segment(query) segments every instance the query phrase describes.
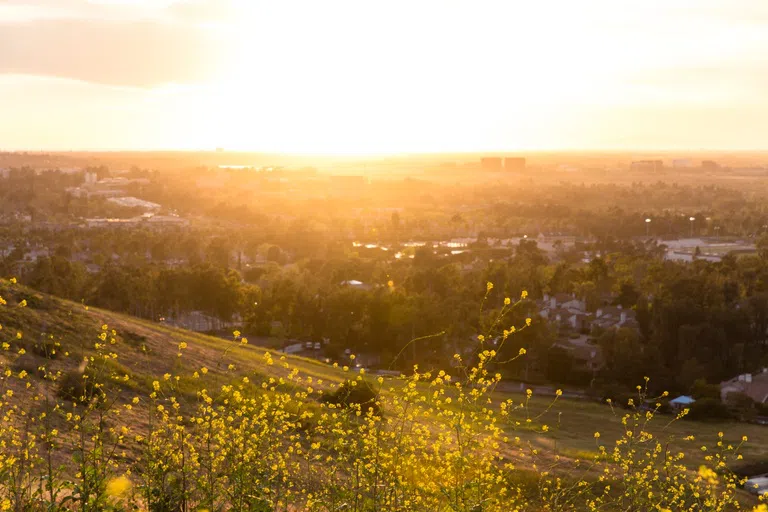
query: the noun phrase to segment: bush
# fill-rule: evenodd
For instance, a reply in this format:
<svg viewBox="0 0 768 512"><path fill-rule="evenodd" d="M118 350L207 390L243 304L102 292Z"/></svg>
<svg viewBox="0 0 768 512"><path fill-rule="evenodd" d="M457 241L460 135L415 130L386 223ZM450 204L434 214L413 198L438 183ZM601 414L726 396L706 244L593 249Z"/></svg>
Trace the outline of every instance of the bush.
<svg viewBox="0 0 768 512"><path fill-rule="evenodd" d="M729 393L726 397L726 405L732 416L742 421L751 421L759 414L754 400L749 396L743 393Z"/></svg>
<svg viewBox="0 0 768 512"><path fill-rule="evenodd" d="M378 395L366 381L344 381L334 392L323 394L322 401L325 403L347 408L358 404L364 413L369 409L373 409L374 415L380 415L381 411L378 402Z"/></svg>
<svg viewBox="0 0 768 512"><path fill-rule="evenodd" d="M728 407L718 399L708 398L704 398L691 404L690 411L686 418L691 420L706 421L712 421L732 419L732 414Z"/></svg>
<svg viewBox="0 0 768 512"><path fill-rule="evenodd" d="M146 343L147 341L147 337L130 331L126 331L128 332L123 333L121 337L128 344L139 349L144 353L149 353L150 351Z"/></svg>
<svg viewBox="0 0 768 512"><path fill-rule="evenodd" d="M768 404L755 402L755 407L757 411L757 415L760 416L768 416Z"/></svg>
<svg viewBox="0 0 768 512"><path fill-rule="evenodd" d="M708 398L706 399L720 400L720 387L715 384L708 384L705 379L697 379L691 388L690 392L691 396L698 400Z"/></svg>
<svg viewBox="0 0 768 512"><path fill-rule="evenodd" d="M27 353L18 357L15 361L13 367L17 373L23 371L30 375L34 375L40 378L44 378L46 373L44 369L41 370L42 367L47 365L47 361L38 358L31 354Z"/></svg>
<svg viewBox="0 0 768 512"><path fill-rule="evenodd" d="M34 343L32 347L32 352L40 357L51 360L59 358L59 351L58 353L59 344L53 341L43 341Z"/></svg>
<svg viewBox="0 0 768 512"><path fill-rule="evenodd" d="M58 392L60 397L69 401L81 403L86 403L95 399L99 400L103 399L105 395L104 391L92 372L87 370L85 371L78 369L66 373L60 378Z"/></svg>
<svg viewBox="0 0 768 512"><path fill-rule="evenodd" d="M58 302L50 296L44 296L39 294L35 294L27 298L27 307L37 310L46 311L50 311L56 308Z"/></svg>

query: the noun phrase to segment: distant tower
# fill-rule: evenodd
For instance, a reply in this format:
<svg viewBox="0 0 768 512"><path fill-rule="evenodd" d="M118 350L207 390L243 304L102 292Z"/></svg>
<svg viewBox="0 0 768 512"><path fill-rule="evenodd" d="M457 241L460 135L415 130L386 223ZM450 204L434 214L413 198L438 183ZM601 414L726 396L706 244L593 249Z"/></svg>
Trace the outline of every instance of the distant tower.
<svg viewBox="0 0 768 512"><path fill-rule="evenodd" d="M525 170L526 166L526 159L522 157L508 157L504 159L504 169L508 171L521 171Z"/></svg>
<svg viewBox="0 0 768 512"><path fill-rule="evenodd" d="M502 168L502 158L498 157L482 157L481 160L481 167L483 170L494 171L500 171Z"/></svg>

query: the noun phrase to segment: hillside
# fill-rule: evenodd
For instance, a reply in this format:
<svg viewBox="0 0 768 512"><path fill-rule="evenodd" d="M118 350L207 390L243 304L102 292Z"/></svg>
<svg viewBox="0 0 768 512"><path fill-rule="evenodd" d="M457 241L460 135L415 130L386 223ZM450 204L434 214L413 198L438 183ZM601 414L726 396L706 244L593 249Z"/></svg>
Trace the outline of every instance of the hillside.
<svg viewBox="0 0 768 512"><path fill-rule="evenodd" d="M499 480L487 476L498 463L511 464L504 478L526 501L543 490L553 491L542 468L569 481L576 473L592 486L607 474L616 487L623 484L616 474L621 460L612 460L611 446L625 444L629 429L662 441L666 454L682 454L677 478L684 478L683 466L694 469L711 463L715 452L702 450L702 445L738 446L745 459L736 464L761 463L768 455L768 434L762 426L730 423L694 423L661 416L646 426L644 413L630 414L621 409L595 403L494 392L495 378L469 376L467 388L453 384L444 373L422 374L406 379L381 379L304 358L267 353L263 348L172 328L51 297L8 281L0 281L0 295L6 304L0 306L0 342L4 343L0 366L11 371L2 379L3 405L17 420L5 419L0 439L20 443L23 437L7 428L31 418L53 422L58 438L47 453L56 465L72 466L72 458L89 444L76 436L85 428L85 420L70 430L68 412L99 417L98 425L126 425L125 436L114 432L88 446L115 449L107 464L101 461L100 483L131 466L144 482L136 491L158 485L148 477L155 466L146 466L150 447L166 458L178 451L172 447L144 443L149 432L160 432L158 439L174 439L174 429L181 429L192 438L179 452L194 454L197 474L211 475L191 428L204 422L237 440L243 431L215 419L225 411L238 418L270 417L240 441L261 445L259 452L235 452L255 468L258 458L271 461L269 468L284 465L292 496L307 507L323 480L361 464L375 464L366 452L377 418L368 417L369 425L323 404L321 395L347 379L377 390L386 423L394 434L374 441L380 449L409 461L408 479L388 465L380 469L387 478L414 486L421 471L454 471L460 462L468 466L466 475L444 475L454 486L470 477L482 492L498 491ZM98 404L87 384L73 387L92 401L80 400L79 392L66 392L64 388L83 377L99 384L108 398L109 408ZM440 502L438 489L419 489L412 494L428 503ZM185 471L183 460L161 480ZM465 428L471 441L450 437ZM198 504L227 499L195 496ZM238 403L249 396L242 409L230 410L230 401ZM444 450L448 467L443 468L436 450ZM458 448L475 454L454 460ZM302 454L325 449L322 459ZM737 499L749 504L752 499L740 490ZM376 495L377 483L360 495ZM260 499L266 503L277 498L266 492ZM232 485L232 475L220 476L227 484ZM178 421L166 411L178 410ZM488 412L500 407L499 417ZM740 447L745 434L750 442ZM304 477L313 481L302 487ZM336 495L326 489L330 501ZM152 497L136 498L151 503ZM90 361L83 372L84 358Z"/></svg>
<svg viewBox="0 0 768 512"><path fill-rule="evenodd" d="M137 318L71 302L38 292L23 286L0 280L0 295L8 304L0 310L0 339L26 351L22 358L13 357L15 363L31 366L46 360L45 347L52 348L54 342L59 344L57 356L67 353L71 357L54 357L50 364L57 369L70 369L78 366L83 355L91 354L104 325L114 333L120 356L114 364L125 368L127 372L141 381L151 377L206 366L212 376L223 375L229 364L235 364L243 374L255 372L264 375L277 375L285 372L264 365L263 359L266 349L259 347L166 326ZM323 363L286 354L284 363L298 369L304 374L337 382L343 380L342 373ZM182 358L178 357L180 343L187 343ZM26 307L17 307L21 301L26 301Z"/></svg>

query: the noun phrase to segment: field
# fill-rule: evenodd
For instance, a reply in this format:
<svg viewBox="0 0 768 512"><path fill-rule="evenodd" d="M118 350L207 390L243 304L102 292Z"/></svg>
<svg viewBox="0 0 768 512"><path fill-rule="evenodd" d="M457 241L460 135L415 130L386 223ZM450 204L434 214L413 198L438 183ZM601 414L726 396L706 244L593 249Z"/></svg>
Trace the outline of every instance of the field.
<svg viewBox="0 0 768 512"><path fill-rule="evenodd" d="M176 329L131 317L60 300L8 282L0 282L0 294L8 304L0 309L0 341L8 344L0 360L2 367L35 375L37 368L45 364L65 375L76 371L82 360L103 353L106 340L113 329L120 357L103 359L114 377L126 376L125 383L119 388L107 383L116 392L115 403L130 404L133 398L137 406L123 413L121 421L129 423L133 432L142 433L152 428L152 413L144 404L174 405L177 399L199 402L202 381L209 390L247 381L244 390L259 393L259 388L284 391L289 394L310 383L313 389L304 403L313 411L323 392L330 392L342 382L356 378L377 386L389 405L384 407L384 416L397 414L398 395L393 389L408 389L408 379L388 378L381 380L375 375L359 375L343 368L345 361L337 366L299 357L274 354L265 357L265 348ZM633 417L626 426L621 419L628 413L622 407L583 401L490 392L487 400L497 406L503 402L511 403L511 413L500 434L510 437L510 442L495 448L505 457L513 457L516 445L537 453L537 458L519 457L516 466L519 475L535 475L544 467L567 469L583 468L587 480L597 480L601 469L592 464L600 459L599 445L610 448L632 428ZM743 435L750 439L741 449L744 464L756 464L768 459L768 431L762 426L736 423L706 423L678 420L671 416L657 415L643 430L652 434L669 454L684 453L683 463L694 471L713 453L702 451L702 445L741 445ZM422 410L422 437L445 435L445 414L464 414L467 410L461 401L462 392L448 386L445 395L456 400L452 406L430 407ZM1 386L21 401L57 393L50 381L32 378L25 388L23 381L4 378ZM76 439L67 437L54 457L64 465L77 448ZM164 398L153 398L164 376L178 376L168 382L174 394ZM427 397L435 388L434 382L423 375L413 389ZM127 447L122 458L126 461L138 459L140 454ZM744 491L738 491L740 501L750 505L755 500ZM64 357L51 357L50 350L63 351ZM490 380L480 386L494 387Z"/></svg>

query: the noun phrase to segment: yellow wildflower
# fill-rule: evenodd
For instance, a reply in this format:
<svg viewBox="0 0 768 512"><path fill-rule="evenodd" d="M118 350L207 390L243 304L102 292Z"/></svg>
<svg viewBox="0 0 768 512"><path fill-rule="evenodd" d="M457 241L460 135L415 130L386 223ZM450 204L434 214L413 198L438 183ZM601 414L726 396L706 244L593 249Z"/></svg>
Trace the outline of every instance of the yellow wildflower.
<svg viewBox="0 0 768 512"><path fill-rule="evenodd" d="M106 492L109 496L116 497L122 496L124 494L130 489L132 485L130 480L126 476L121 476L111 480L107 483Z"/></svg>

